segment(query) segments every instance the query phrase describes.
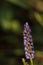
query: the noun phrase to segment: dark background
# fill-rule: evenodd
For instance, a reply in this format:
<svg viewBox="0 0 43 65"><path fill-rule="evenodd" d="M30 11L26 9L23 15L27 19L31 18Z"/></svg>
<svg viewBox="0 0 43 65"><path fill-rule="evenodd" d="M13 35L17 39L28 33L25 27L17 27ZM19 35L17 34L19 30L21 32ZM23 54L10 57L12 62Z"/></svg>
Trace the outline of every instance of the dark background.
<svg viewBox="0 0 43 65"><path fill-rule="evenodd" d="M43 61L42 63L43 57L43 24L41 22L37 22L39 21L35 18L34 14L35 12L39 14L40 15L42 15L42 12L38 11L35 9L29 6L26 5L28 4L24 4L21 0L21 2L17 1L16 3L14 0L14 2L11 0L11 3L10 1L0 0L0 65L21 65L19 64L23 65L22 60L23 56L25 59L24 51L23 36L24 26L24 22L25 24L27 20L29 24L31 29L31 33L33 38L34 48L35 52L35 56L34 65L43 65ZM43 17L43 16L41 17L42 19ZM18 4L21 3L23 4Z"/></svg>

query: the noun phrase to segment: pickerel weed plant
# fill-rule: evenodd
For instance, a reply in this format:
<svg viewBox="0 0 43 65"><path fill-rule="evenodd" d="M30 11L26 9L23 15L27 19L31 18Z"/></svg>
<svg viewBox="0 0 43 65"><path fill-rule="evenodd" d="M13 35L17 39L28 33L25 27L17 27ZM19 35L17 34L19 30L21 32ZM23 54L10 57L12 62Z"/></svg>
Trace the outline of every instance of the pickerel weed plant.
<svg viewBox="0 0 43 65"><path fill-rule="evenodd" d="M31 30L29 25L28 22L27 22L24 24L24 33L23 33L23 38L24 38L24 51L25 51L25 57L26 57L26 59L30 59L31 65L33 65L33 59L34 59L34 46L33 46L33 40L32 40ZM24 60L22 59L24 61L25 59ZM25 62L24 63L25 63ZM26 64L25 65L26 65Z"/></svg>

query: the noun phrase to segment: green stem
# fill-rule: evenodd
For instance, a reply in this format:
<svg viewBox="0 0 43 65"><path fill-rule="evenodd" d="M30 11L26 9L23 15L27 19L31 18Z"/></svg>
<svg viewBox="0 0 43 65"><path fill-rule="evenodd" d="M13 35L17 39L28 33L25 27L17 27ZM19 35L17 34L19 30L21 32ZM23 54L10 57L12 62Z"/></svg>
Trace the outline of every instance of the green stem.
<svg viewBox="0 0 43 65"><path fill-rule="evenodd" d="M30 59L31 65L33 65L33 61L31 57Z"/></svg>

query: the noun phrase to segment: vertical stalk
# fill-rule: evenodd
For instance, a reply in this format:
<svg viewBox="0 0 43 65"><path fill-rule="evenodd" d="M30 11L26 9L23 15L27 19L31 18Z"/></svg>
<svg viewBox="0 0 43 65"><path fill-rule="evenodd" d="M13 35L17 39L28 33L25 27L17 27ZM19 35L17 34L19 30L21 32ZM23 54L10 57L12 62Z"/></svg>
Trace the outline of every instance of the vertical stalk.
<svg viewBox="0 0 43 65"><path fill-rule="evenodd" d="M23 65L27 65L25 63L25 59L23 57L22 59Z"/></svg>
<svg viewBox="0 0 43 65"><path fill-rule="evenodd" d="M33 65L33 61L31 57L30 59L31 65Z"/></svg>

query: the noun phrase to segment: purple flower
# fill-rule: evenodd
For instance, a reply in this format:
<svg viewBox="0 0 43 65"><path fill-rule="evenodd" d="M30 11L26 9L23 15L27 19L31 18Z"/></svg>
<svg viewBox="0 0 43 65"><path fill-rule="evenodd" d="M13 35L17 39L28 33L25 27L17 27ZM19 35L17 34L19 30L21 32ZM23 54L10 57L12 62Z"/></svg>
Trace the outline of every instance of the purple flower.
<svg viewBox="0 0 43 65"><path fill-rule="evenodd" d="M24 39L24 45L25 55L26 59L28 59L32 58L33 60L34 56L34 50L32 37L31 32L31 30L27 21L24 25L24 35L23 33Z"/></svg>

